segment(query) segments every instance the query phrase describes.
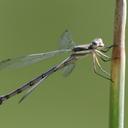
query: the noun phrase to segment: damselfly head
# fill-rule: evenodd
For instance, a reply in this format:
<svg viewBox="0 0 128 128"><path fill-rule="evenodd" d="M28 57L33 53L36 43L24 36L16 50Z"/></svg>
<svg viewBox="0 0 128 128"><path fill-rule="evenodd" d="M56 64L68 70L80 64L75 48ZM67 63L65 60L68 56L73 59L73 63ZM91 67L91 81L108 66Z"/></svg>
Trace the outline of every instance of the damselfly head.
<svg viewBox="0 0 128 128"><path fill-rule="evenodd" d="M91 43L93 48L100 48L104 47L104 44L102 39L101 38L98 38L94 39Z"/></svg>

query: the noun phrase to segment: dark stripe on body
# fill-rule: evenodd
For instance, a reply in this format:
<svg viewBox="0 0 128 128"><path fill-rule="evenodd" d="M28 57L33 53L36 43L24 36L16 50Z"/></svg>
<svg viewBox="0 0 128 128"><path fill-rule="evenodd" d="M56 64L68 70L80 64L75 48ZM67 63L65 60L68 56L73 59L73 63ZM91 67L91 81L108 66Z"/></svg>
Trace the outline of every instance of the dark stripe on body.
<svg viewBox="0 0 128 128"><path fill-rule="evenodd" d="M20 93L27 89L27 88L31 87L37 83L44 78L48 76L57 70L55 70L56 68L56 66L52 67L51 69L37 77L29 82L25 84L19 88L13 91L6 95L0 97L0 104L2 104L2 102L12 97L12 96L16 96L15 95Z"/></svg>
<svg viewBox="0 0 128 128"><path fill-rule="evenodd" d="M88 48L80 47L75 47L77 48L73 48L72 51L74 52L78 52L82 51L89 50Z"/></svg>
<svg viewBox="0 0 128 128"><path fill-rule="evenodd" d="M0 104L2 104L2 102L16 95L17 94L18 94L22 92L30 87L31 87L38 83L42 80L43 80L43 78L47 77L53 73L63 68L69 64L75 62L73 61L77 60L75 56L71 55L70 57L60 64L56 66L53 67L46 72L37 77L29 82L23 85L19 88L13 91L6 95L2 96L0 96Z"/></svg>

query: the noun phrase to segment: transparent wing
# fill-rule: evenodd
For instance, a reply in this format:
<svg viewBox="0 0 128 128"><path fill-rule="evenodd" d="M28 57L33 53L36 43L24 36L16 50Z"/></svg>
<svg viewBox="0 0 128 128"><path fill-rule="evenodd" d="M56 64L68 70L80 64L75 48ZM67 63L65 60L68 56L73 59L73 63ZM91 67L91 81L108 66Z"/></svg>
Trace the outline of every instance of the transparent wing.
<svg viewBox="0 0 128 128"><path fill-rule="evenodd" d="M66 76L67 76L72 73L73 69L75 68L75 64L73 63L70 64L63 68L63 75Z"/></svg>
<svg viewBox="0 0 128 128"><path fill-rule="evenodd" d="M7 59L2 61L0 61L0 70L6 68L11 68L15 67L13 68L23 67L31 64L36 63L49 58L53 57L62 53L69 52L72 50L68 49L61 49L63 50L58 50L50 52L36 54L32 54L28 55L15 58L11 59Z"/></svg>
<svg viewBox="0 0 128 128"><path fill-rule="evenodd" d="M60 45L60 49L68 49L73 47L74 45L75 47L75 44L72 39L70 32L67 30L65 30L65 31L61 36L59 41Z"/></svg>

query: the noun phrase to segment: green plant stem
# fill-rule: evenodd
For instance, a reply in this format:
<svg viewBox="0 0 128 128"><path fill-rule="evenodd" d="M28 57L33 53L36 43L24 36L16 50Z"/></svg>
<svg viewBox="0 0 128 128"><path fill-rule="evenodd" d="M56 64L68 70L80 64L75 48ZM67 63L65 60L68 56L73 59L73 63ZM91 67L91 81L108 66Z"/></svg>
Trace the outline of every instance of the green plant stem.
<svg viewBox="0 0 128 128"><path fill-rule="evenodd" d="M112 64L112 81L113 81L110 88L110 116L109 127L112 128L124 128L124 108L125 90L125 35L126 17L126 0L116 0L115 16L114 25L114 45L116 46L118 46L113 48L112 59L113 57Z"/></svg>

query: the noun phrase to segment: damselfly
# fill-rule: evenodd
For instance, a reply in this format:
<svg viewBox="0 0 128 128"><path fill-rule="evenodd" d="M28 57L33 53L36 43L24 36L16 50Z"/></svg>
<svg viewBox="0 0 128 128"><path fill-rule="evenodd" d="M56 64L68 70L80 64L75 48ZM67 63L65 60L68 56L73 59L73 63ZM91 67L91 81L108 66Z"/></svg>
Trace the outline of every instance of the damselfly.
<svg viewBox="0 0 128 128"><path fill-rule="evenodd" d="M60 54L61 53L65 53L69 52L70 54L70 56L60 63L54 66L47 71L48 72L43 73L37 77L30 81L26 83L17 89L5 95L1 96L0 97L0 104L1 104L8 99L28 89L27 93L23 96L19 102L23 101L32 91L37 88L39 84L52 74L57 71L61 69L63 69L65 74L66 75L70 73L71 73L75 66L75 62L80 58L86 56L87 54L91 54L93 58L93 69L96 74L110 80L110 74L104 70L99 62L99 58L100 59L105 62L110 60L110 57L104 54L106 52L112 47L113 47L112 45L108 47L104 46L104 44L101 38L99 38L95 39L88 44L80 45L76 45L74 41L73 41L69 32L69 31L66 30L62 35L60 38L60 49L55 51L43 53L36 54L32 54L25 56L18 57L13 59L7 59L0 62L0 69L14 67L19 67L29 65L33 63L36 63L41 61L55 56ZM104 73L102 74L97 71L97 67Z"/></svg>

